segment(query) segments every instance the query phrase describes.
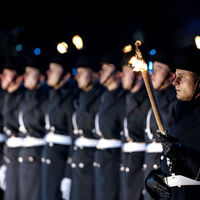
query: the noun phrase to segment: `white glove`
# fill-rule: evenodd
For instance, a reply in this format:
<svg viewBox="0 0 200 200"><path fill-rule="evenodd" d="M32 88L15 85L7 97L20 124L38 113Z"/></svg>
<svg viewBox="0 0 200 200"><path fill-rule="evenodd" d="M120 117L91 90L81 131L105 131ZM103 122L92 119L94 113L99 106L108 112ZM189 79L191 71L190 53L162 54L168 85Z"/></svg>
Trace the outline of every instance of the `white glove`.
<svg viewBox="0 0 200 200"><path fill-rule="evenodd" d="M4 165L3 164L0 168L0 188L3 190L7 189L6 188L6 175L7 167Z"/></svg>
<svg viewBox="0 0 200 200"><path fill-rule="evenodd" d="M62 179L61 182L60 189L62 193L62 198L65 200L69 200L70 198L71 184L71 179L70 178L66 178L66 177Z"/></svg>

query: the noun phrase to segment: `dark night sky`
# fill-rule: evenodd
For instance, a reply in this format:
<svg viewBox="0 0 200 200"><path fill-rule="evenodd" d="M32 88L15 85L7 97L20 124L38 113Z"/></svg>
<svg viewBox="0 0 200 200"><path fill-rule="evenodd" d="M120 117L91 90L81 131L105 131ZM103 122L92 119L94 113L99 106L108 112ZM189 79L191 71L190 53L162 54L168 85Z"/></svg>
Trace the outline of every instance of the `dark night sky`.
<svg viewBox="0 0 200 200"><path fill-rule="evenodd" d="M73 35L78 34L83 38L85 48L94 51L102 51L105 49L120 49L126 44L131 42L133 44L135 40L141 37L148 48L154 48L160 45L168 45L172 42L182 41L186 36L191 37L191 33L196 34L200 33L200 9L198 1L168 0L153 1L145 0L102 1L98 0L92 1L77 0L71 1L52 0L45 3L41 0L29 1L21 4L19 0L12 3L8 0L5 6L0 9L5 11L0 13L0 33L4 33L8 29L14 37L13 43L21 43L34 46L38 46L42 48L44 53L54 48L59 41L65 40L71 46L71 40Z"/></svg>

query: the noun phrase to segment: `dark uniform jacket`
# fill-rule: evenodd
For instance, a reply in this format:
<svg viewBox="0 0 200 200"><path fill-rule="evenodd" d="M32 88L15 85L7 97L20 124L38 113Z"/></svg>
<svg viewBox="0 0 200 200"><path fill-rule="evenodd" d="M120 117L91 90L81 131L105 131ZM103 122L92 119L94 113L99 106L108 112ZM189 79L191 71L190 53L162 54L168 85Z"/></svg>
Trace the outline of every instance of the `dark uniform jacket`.
<svg viewBox="0 0 200 200"><path fill-rule="evenodd" d="M147 94L145 86L143 85L141 89L137 92L135 93L131 93L127 94L126 99L126 110L125 117L127 120L127 126L128 132L125 130L122 138L123 142L129 142L130 140L134 142L143 142L145 141L144 134L145 125L146 121L145 122L146 115L150 106L149 100Z"/></svg>
<svg viewBox="0 0 200 200"><path fill-rule="evenodd" d="M169 155L169 160L168 163L165 156L164 158L161 163L161 168L164 173L169 176L174 173L176 175L181 175L190 178L194 180L200 181L200 121L200 97L196 99L189 102L185 102L179 101L176 106L176 119L175 123L170 130L170 134L173 138L174 144L171 149L171 153ZM181 187L172 187L172 199L182 199L180 200L189 199L198 199L200 195L200 186L183 186Z"/></svg>
<svg viewBox="0 0 200 200"><path fill-rule="evenodd" d="M4 127L4 131L7 135L9 137L13 136L18 137L19 135L19 124L18 119L20 103L23 101L25 89L22 85L19 89L12 93L6 93L5 96L4 101L3 116L4 118L3 123Z"/></svg>
<svg viewBox="0 0 200 200"><path fill-rule="evenodd" d="M29 91L29 90L26 91L24 100L22 102L20 108L20 112L22 112L23 116L23 122L28 132L24 134L23 132L21 137L25 137L27 135L33 137L39 138L43 138L45 133L45 112L47 108L47 104L49 88L46 84L47 83L42 83L42 85L37 89Z"/></svg>
<svg viewBox="0 0 200 200"><path fill-rule="evenodd" d="M171 85L166 88L166 89L159 91L155 91L159 106L160 110L161 110L161 114L165 127L169 130L171 126L172 126L174 122L175 114L174 110L175 110L176 99L176 95L174 87ZM156 134L155 134L158 129L158 127L152 110L150 121L150 129L153 138L150 139L146 133L146 141L147 143L151 141L152 139L157 141L158 143L159 141L159 140L156 136Z"/></svg>
<svg viewBox="0 0 200 200"><path fill-rule="evenodd" d="M49 96L49 100L46 114L48 114L50 126L54 127L55 128L54 133L56 134L67 135L71 136L72 132L72 115L74 108L73 104L74 92L74 86L71 82L67 82L66 84L59 89L55 90L56 89L51 89ZM50 129L48 130L50 127L46 127L48 132Z"/></svg>
<svg viewBox="0 0 200 200"><path fill-rule="evenodd" d="M83 130L83 133L84 137L93 139L95 138L94 131L94 119L97 112L99 108L100 98L102 94L105 90L101 85L97 84L88 92L85 92L83 91L80 93L79 106L76 112L76 118L77 124L79 129Z"/></svg>
<svg viewBox="0 0 200 200"><path fill-rule="evenodd" d="M120 132L123 131L123 119L125 111L125 96L127 93L126 89L124 91L120 85L118 88L112 91L110 91L106 90L102 96L98 114L99 114L99 126L104 138L107 139L120 139Z"/></svg>

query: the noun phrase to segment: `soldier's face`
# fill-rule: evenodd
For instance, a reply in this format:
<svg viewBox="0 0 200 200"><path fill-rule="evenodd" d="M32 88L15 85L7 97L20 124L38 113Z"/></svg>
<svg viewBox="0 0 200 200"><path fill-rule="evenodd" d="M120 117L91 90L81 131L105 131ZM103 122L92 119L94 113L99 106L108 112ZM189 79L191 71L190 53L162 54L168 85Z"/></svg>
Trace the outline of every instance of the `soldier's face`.
<svg viewBox="0 0 200 200"><path fill-rule="evenodd" d="M47 74L48 79L47 81L48 85L53 87L57 85L58 84L63 73L63 67L60 65L56 63L50 63L49 66L49 71L48 69Z"/></svg>
<svg viewBox="0 0 200 200"><path fill-rule="evenodd" d="M3 90L7 90L8 88L12 83L16 76L16 71L14 70L8 69L4 69L1 77L1 86Z"/></svg>
<svg viewBox="0 0 200 200"><path fill-rule="evenodd" d="M101 68L100 75L100 83L106 86L107 85L109 84L109 79L111 79L111 76L110 76L113 71L114 69L115 71L115 66L112 64L103 63Z"/></svg>
<svg viewBox="0 0 200 200"><path fill-rule="evenodd" d="M25 70L24 79L24 85L27 89L32 90L36 88L37 88L38 85L40 81L40 71L37 69L30 66L27 66Z"/></svg>
<svg viewBox="0 0 200 200"><path fill-rule="evenodd" d="M91 84L92 80L92 71L88 68L84 68L80 67L77 69L77 73L75 79L76 77L77 83L79 88L84 90L87 89L90 84Z"/></svg>
<svg viewBox="0 0 200 200"><path fill-rule="evenodd" d="M135 73L133 73L133 70L131 68L127 66L123 66L122 69L123 69L121 79L123 88L127 90L131 90L132 88L135 77Z"/></svg>
<svg viewBox="0 0 200 200"><path fill-rule="evenodd" d="M153 67L153 71L151 76L152 82L154 89L159 90L161 89L163 84L164 84L166 78L169 72L169 69L167 65L159 62L155 61Z"/></svg>
<svg viewBox="0 0 200 200"><path fill-rule="evenodd" d="M196 78L194 73L189 71L178 69L176 71L176 77L174 81L173 80L173 85L174 85L176 90L177 98L183 101L190 101L192 98L194 94L196 87Z"/></svg>

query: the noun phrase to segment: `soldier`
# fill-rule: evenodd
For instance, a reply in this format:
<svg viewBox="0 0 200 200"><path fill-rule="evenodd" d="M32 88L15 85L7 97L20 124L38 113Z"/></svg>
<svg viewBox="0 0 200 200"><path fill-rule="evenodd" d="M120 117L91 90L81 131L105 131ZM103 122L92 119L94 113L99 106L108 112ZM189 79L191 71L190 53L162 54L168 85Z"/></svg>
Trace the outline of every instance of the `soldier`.
<svg viewBox="0 0 200 200"><path fill-rule="evenodd" d="M69 156L70 147L72 144L72 115L74 108L73 103L75 84L71 79L70 66L67 62L67 57L64 55L54 55L50 60L49 64L49 68L47 72L48 79L47 80L48 85L52 87L49 96L49 101L47 109L45 116L46 128L47 133L45 137L46 144L43 150L42 159L42 190L43 194L42 199L47 200L58 200L62 199L62 194L60 188L61 181L64 176L66 162Z"/></svg>
<svg viewBox="0 0 200 200"><path fill-rule="evenodd" d="M151 172L146 182L147 189L154 199L191 200L199 199L200 191L200 175L199 171L200 161L200 138L198 133L200 132L200 66L200 51L194 46L187 46L178 50L176 54L174 65L176 69L176 77L173 83L176 89L176 95L178 99L176 106L175 119L175 123L171 128L168 135L164 136L159 133L157 134L161 139L163 146L163 153L161 157L161 169L157 170Z"/></svg>
<svg viewBox="0 0 200 200"><path fill-rule="evenodd" d="M45 108L47 103L49 87L43 82L41 80L42 69L44 69L44 66L41 66L41 61L40 57L31 57L27 59L26 64L24 78L24 85L27 89L24 100L21 103L19 115L18 117L20 126L19 129L20 133L23 138L23 148L21 148L19 153L18 162L20 163L19 168L19 200L37 200L42 199L41 193L41 157L42 149L45 143L43 139L45 132Z"/></svg>
<svg viewBox="0 0 200 200"><path fill-rule="evenodd" d="M96 134L98 135L99 141L97 145L97 150L95 154L95 160L94 164L95 170L95 200L115 200L119 199L119 185L120 181L119 177L120 159L121 144L120 135L123 130L123 120L125 103L125 99L126 91L122 89L117 69L116 57L109 53L104 56L102 60L102 64L100 76L100 81L106 88L106 90L102 96L100 104L98 113L96 114L95 121Z"/></svg>
<svg viewBox="0 0 200 200"><path fill-rule="evenodd" d="M76 65L77 71L76 78L78 86L81 90L79 98L79 105L77 109L73 114L72 123L73 121L74 135L75 139L74 144L74 148L72 160L72 183L71 200L86 200L94 200L94 183L94 170L93 166L94 158L94 154L96 150L96 146L98 141L95 137L94 130L94 119L99 107L100 99L104 89L100 84L95 81L95 76L94 71L98 68L94 66L91 56L87 53L88 54L83 54L78 57Z"/></svg>
<svg viewBox="0 0 200 200"><path fill-rule="evenodd" d="M3 113L4 101L5 89L4 91L1 84L0 91L0 139L1 137L0 142L0 199L3 199L3 190L5 190L5 183L4 185L6 170L5 164L3 160L3 151L5 143L6 138L3 132ZM2 79L2 75L1 73L1 77Z"/></svg>
<svg viewBox="0 0 200 200"><path fill-rule="evenodd" d="M171 63L171 56L169 52L165 49L160 49L160 51L158 50L157 54L153 57L154 61L153 66L153 71L151 76L153 87L155 90L156 96L159 103L160 109L162 114L163 120L167 129L170 128L174 121L174 110L176 101L176 97L174 88L171 82L174 80L175 74L170 71L169 66ZM145 171L145 179L151 170L159 168L160 162L160 157L162 150L162 146L160 140L156 136L156 132L158 129L152 109L150 108L147 114L146 121L146 142L147 144L145 156L145 161L143 167ZM152 199L146 191L145 195L145 199Z"/></svg>
<svg viewBox="0 0 200 200"><path fill-rule="evenodd" d="M19 136L19 125L18 121L19 109L20 104L24 97L24 93L25 89L22 85L23 77L22 75L24 68L22 60L19 58L11 58L5 63L2 76L2 86L6 92L4 99L3 117L3 121L4 131L6 133L7 137L6 145L4 151L4 158L6 165L6 187L4 195L4 200L15 200L19 199L18 192L18 187L19 183L18 176L18 168L19 166L18 161L19 151L23 140ZM6 81L10 78L10 82Z"/></svg>
<svg viewBox="0 0 200 200"><path fill-rule="evenodd" d="M144 181L143 183L144 175L143 166L144 160L144 156L146 147L144 135L145 136L144 130L145 128L145 117L150 105L144 84L142 78L141 72L134 72L128 63L130 56L125 56L122 67L123 70L122 75L122 82L123 88L129 90L129 92L126 97L126 110L124 118L124 129L122 137L123 144L122 148L121 159L121 165L120 169L121 173L121 177L120 181L121 185L120 192L121 192L120 199L123 200L138 200L143 199L142 191L144 187Z"/></svg>

